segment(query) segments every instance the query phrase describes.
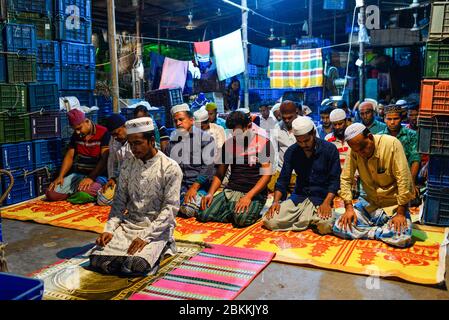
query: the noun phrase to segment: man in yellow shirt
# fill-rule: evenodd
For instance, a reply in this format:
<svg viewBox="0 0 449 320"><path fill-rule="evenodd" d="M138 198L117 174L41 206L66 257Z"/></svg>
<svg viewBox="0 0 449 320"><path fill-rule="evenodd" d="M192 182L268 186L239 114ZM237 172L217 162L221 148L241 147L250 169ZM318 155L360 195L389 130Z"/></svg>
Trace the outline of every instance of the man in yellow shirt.
<svg viewBox="0 0 449 320"><path fill-rule="evenodd" d="M372 135L369 130L363 124L355 123L347 128L345 132L345 139L351 148L351 152L346 162L341 177L341 190L340 194L344 201L346 212L338 218L333 227L334 234L345 239L376 239L397 247L407 247L411 242L412 226L407 203L414 198L413 182L405 153L401 143L397 138L386 135ZM354 174L358 170L366 195L353 207L351 190Z"/></svg>

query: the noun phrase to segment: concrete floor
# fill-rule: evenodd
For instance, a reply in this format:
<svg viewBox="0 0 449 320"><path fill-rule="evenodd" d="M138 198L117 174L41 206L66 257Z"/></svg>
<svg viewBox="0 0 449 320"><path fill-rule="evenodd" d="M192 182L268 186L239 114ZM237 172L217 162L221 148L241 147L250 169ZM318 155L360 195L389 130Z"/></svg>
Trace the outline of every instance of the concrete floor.
<svg viewBox="0 0 449 320"><path fill-rule="evenodd" d="M445 288L440 288L425 286L390 280L382 279L371 281L368 277L327 270L272 262L239 296L237 300L286 300L293 299L298 300L305 299L309 300L324 299L385 299L389 300L404 299L440 299L449 300L449 291ZM33 223L3 219L3 231L4 241L8 243L6 255L10 272L25 275L37 270L82 250L82 248L96 239L97 234L89 232L78 231ZM447 257L446 268L449 264L449 257ZM447 273L445 282L449 284Z"/></svg>

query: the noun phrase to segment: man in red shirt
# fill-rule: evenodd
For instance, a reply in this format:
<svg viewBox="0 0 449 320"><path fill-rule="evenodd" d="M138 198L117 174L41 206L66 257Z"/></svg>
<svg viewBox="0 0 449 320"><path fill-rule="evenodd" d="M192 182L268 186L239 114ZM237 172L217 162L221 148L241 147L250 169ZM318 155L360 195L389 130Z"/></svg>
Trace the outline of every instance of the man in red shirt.
<svg viewBox="0 0 449 320"><path fill-rule="evenodd" d="M74 130L69 146L69 148L64 158L61 170L58 177L49 187L46 193L47 200L52 201L60 201L67 200L73 203L82 203L94 201L98 190L107 182L106 175L107 161L109 153L108 144L109 146L110 135L105 127L95 124L85 117L84 113L76 108L67 113L70 125Z"/></svg>

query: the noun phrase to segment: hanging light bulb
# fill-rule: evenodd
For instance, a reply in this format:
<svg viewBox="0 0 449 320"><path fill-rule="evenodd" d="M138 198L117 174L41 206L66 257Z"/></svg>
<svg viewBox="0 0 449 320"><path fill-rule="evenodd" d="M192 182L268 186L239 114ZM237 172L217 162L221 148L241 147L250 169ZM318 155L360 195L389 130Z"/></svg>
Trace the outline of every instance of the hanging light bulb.
<svg viewBox="0 0 449 320"><path fill-rule="evenodd" d="M418 31L419 29L417 22L418 12L414 12L413 14L414 20L414 24L412 28L409 30L414 31Z"/></svg>
<svg viewBox="0 0 449 320"><path fill-rule="evenodd" d="M413 0L413 1L410 5L409 7L412 8L418 7L420 6L420 2L419 4L418 0Z"/></svg>
<svg viewBox="0 0 449 320"><path fill-rule="evenodd" d="M276 37L274 35L274 28L270 28L270 32L271 32L270 36L268 38L269 41L272 41L276 39Z"/></svg>
<svg viewBox="0 0 449 320"><path fill-rule="evenodd" d="M189 22L187 26L186 27L187 30L192 30L196 27L193 25L192 18L193 20L193 15L191 11L190 11L188 16Z"/></svg>

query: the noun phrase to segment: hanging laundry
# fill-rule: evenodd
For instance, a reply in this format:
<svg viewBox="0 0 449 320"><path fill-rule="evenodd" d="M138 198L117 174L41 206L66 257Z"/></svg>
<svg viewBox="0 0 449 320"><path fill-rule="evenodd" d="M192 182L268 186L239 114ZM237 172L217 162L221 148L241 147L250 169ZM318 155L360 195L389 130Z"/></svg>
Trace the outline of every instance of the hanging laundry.
<svg viewBox="0 0 449 320"><path fill-rule="evenodd" d="M160 84L163 66L165 59L165 57L154 52L150 52L150 69L149 78L150 86L151 90L155 90L158 89Z"/></svg>
<svg viewBox="0 0 449 320"><path fill-rule="evenodd" d="M194 84L193 93L196 94L203 92L217 92L225 90L225 82L223 81L220 82L218 79L215 58L211 58L212 64L207 70L207 72L201 74L201 79L197 80L197 79L194 80Z"/></svg>
<svg viewBox="0 0 449 320"><path fill-rule="evenodd" d="M322 53L321 49L297 50L270 49L269 73L271 88L280 88L284 89L288 88L295 89L299 89L317 87L322 87L323 83L323 68Z"/></svg>
<svg viewBox="0 0 449 320"><path fill-rule="evenodd" d="M192 61L189 61L188 66L188 70L191 74L193 79L201 79L201 75L200 68L196 67Z"/></svg>
<svg viewBox="0 0 449 320"><path fill-rule="evenodd" d="M202 73L206 72L207 68L209 68L212 62L211 63L210 54L210 41L206 41L204 42L195 42L194 45L195 58L196 66L200 69L201 73Z"/></svg>
<svg viewBox="0 0 449 320"><path fill-rule="evenodd" d="M165 58L159 89L174 88L180 87L183 90L186 82L188 66L188 61L182 61L169 58Z"/></svg>
<svg viewBox="0 0 449 320"><path fill-rule="evenodd" d="M258 66L265 67L269 65L269 60L270 50L267 48L256 45L251 44L249 48L250 48L249 63L253 64Z"/></svg>
<svg viewBox="0 0 449 320"><path fill-rule="evenodd" d="M242 43L241 32L242 31L238 30L234 32L222 37L213 40L213 52L216 60L217 70L218 76L220 81L230 78L241 73L245 71L245 64L243 48Z"/></svg>

